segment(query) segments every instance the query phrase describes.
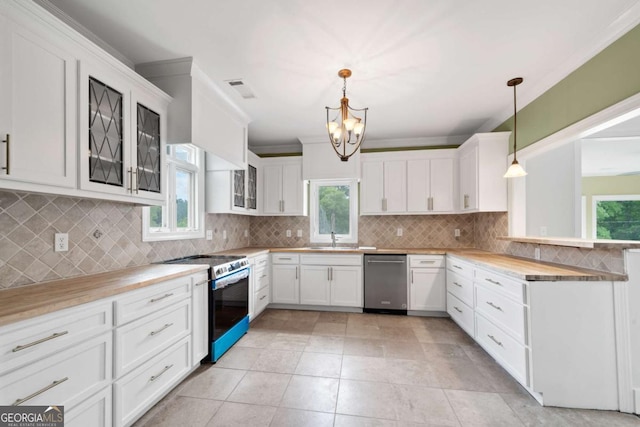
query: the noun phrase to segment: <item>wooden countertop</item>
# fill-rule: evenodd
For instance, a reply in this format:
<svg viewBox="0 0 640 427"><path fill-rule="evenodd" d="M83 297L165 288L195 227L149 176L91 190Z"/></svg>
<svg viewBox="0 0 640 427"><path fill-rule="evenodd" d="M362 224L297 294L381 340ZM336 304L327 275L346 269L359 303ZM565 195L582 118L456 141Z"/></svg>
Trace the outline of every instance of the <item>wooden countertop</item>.
<svg viewBox="0 0 640 427"><path fill-rule="evenodd" d="M636 249L640 248L640 241L620 240L599 240L564 237L525 237L501 236L497 239L508 241L537 244L560 246L584 248L609 249Z"/></svg>
<svg viewBox="0 0 640 427"><path fill-rule="evenodd" d="M381 248L322 248L313 247L291 248L284 247L270 248L255 248L247 247L219 253L221 254L253 256L257 253L265 253L269 252L342 254L381 254L440 255L454 255L481 266L492 268L502 273L519 279L531 281L625 281L629 279L626 275L599 271L539 261L470 248L395 248L391 249Z"/></svg>
<svg viewBox="0 0 640 427"><path fill-rule="evenodd" d="M83 276L0 290L0 326L63 309L94 301L137 289L167 280L207 270L208 265L159 264L152 264L109 272Z"/></svg>

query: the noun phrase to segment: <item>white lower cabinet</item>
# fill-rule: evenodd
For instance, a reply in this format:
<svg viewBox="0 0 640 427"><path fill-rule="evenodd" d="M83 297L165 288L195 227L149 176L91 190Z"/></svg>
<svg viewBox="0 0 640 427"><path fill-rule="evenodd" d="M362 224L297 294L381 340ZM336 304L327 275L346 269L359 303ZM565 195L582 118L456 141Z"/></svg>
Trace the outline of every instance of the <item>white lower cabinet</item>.
<svg viewBox="0 0 640 427"><path fill-rule="evenodd" d="M271 288L269 258L269 254L264 254L249 258L250 266L251 270L249 284L249 313L250 321L253 321L258 315L262 313L270 301Z"/></svg>
<svg viewBox="0 0 640 427"><path fill-rule="evenodd" d="M302 265L300 269L301 270L300 287L300 303L308 305L330 305L330 277L331 267L319 265Z"/></svg>
<svg viewBox="0 0 640 427"><path fill-rule="evenodd" d="M208 273L193 275L192 280L193 284L192 289L192 366L197 367L202 359L207 356L209 349L209 344L208 327L209 323L208 312L208 288L209 284L208 279Z"/></svg>
<svg viewBox="0 0 640 427"><path fill-rule="evenodd" d="M110 385L97 393L80 404L70 411L65 411L65 427L112 427L112 386Z"/></svg>
<svg viewBox="0 0 640 427"><path fill-rule="evenodd" d="M363 308L362 255L313 255L301 255L300 304L313 305L337 306Z"/></svg>
<svg viewBox="0 0 640 427"><path fill-rule="evenodd" d="M331 266L330 297L330 306L363 307L363 287L362 266Z"/></svg>
<svg viewBox="0 0 640 427"><path fill-rule="evenodd" d="M464 303L451 293L448 293L447 298L447 312L456 323L468 334L472 337L475 337L475 331L474 312L473 308Z"/></svg>
<svg viewBox="0 0 640 427"><path fill-rule="evenodd" d="M416 311L433 311L444 312L447 310L446 301L446 280L444 256L440 255L409 255L409 310Z"/></svg>
<svg viewBox="0 0 640 427"><path fill-rule="evenodd" d="M181 340L122 378L118 379L114 384L114 426L126 426L131 424L160 399L191 371L190 346L191 348L190 337L186 337Z"/></svg>
<svg viewBox="0 0 640 427"><path fill-rule="evenodd" d="M271 302L275 303L292 304L300 304L299 287L299 254L278 253L274 253L271 258L272 266L272 293Z"/></svg>

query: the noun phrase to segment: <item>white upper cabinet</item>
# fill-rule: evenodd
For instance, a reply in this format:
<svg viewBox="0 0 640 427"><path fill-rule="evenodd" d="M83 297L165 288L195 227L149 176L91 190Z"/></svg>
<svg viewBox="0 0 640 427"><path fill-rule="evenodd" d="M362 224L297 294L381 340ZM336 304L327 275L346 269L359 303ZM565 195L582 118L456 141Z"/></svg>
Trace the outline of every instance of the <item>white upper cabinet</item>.
<svg viewBox="0 0 640 427"><path fill-rule="evenodd" d="M209 162L207 169L212 170L226 170L243 169L247 167L248 146L247 141L248 136L247 129L249 118L223 93L221 89L204 74L191 58L180 59L136 65L136 70L159 87L175 98L169 108L168 144L191 143L198 146L215 157L216 162Z"/></svg>
<svg viewBox="0 0 640 427"><path fill-rule="evenodd" d="M303 148L303 161L302 171L304 180L319 179L360 179L360 153L359 149L348 161L341 161L332 146L328 136L318 138L300 138Z"/></svg>
<svg viewBox="0 0 640 427"><path fill-rule="evenodd" d="M75 188L76 184L76 70L76 58L60 39L59 35L49 33L36 22L16 21L2 15L4 11L0 8L0 92L2 100L0 104L0 152L0 186L7 188L24 189L19 183L32 183L56 187Z"/></svg>
<svg viewBox="0 0 640 427"><path fill-rule="evenodd" d="M286 157L282 158L269 158L261 160L262 166L262 185L258 188L262 188L262 213L266 215L305 215L306 197L306 193L304 183L302 179L302 163L300 157Z"/></svg>
<svg viewBox="0 0 640 427"><path fill-rule="evenodd" d="M406 160L380 160L376 158L370 160L368 157L362 161L361 206L361 214L391 214L406 213L407 203L407 191Z"/></svg>
<svg viewBox="0 0 640 427"><path fill-rule="evenodd" d="M154 201L164 201L165 187L164 171L165 143L161 139L166 133L166 112L170 97L160 98L118 70L111 68L105 64L85 60L80 62L79 70L80 128L79 145L80 189L132 197L137 200Z"/></svg>
<svg viewBox="0 0 640 427"><path fill-rule="evenodd" d="M261 169L259 157L249 151L248 156L248 164L246 169L228 171L212 170L207 170L206 175L206 211L209 213L236 213L250 215L256 215L259 213L258 206L258 194L259 178ZM214 161L211 156L207 155L207 162Z"/></svg>
<svg viewBox="0 0 640 427"><path fill-rule="evenodd" d="M407 212L412 213L449 213L454 211L455 187L454 182L455 162L453 150L434 150L442 153L448 157L438 158L432 158L412 159L407 161Z"/></svg>
<svg viewBox="0 0 640 427"><path fill-rule="evenodd" d="M454 202L456 197L455 172L455 149L437 149L433 150L405 151L364 154L362 158L361 207L361 215L450 213L455 212Z"/></svg>
<svg viewBox="0 0 640 427"><path fill-rule="evenodd" d="M507 168L508 145L510 132L476 133L458 148L460 197L460 211L465 212L494 212L507 210L507 181L503 176Z"/></svg>
<svg viewBox="0 0 640 427"><path fill-rule="evenodd" d="M114 200L144 204L158 204L164 200L163 164L167 109L171 97L166 94L34 2L0 2L0 91L3 101L0 105L0 142L0 157L0 188Z"/></svg>

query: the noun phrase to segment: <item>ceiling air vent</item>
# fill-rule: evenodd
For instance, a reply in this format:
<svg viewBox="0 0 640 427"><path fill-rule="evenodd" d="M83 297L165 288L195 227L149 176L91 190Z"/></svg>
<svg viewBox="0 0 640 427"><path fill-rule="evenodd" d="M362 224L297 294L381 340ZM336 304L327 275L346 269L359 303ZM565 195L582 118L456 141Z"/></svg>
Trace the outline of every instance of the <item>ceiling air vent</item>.
<svg viewBox="0 0 640 427"><path fill-rule="evenodd" d="M245 99L251 99L255 98L255 94L252 92L251 88L240 79L235 79L225 81L234 89Z"/></svg>

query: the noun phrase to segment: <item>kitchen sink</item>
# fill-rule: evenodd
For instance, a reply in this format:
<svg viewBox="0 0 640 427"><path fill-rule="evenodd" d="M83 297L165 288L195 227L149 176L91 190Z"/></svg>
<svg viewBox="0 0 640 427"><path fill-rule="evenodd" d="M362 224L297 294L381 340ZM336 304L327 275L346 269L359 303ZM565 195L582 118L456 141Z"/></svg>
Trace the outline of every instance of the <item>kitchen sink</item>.
<svg viewBox="0 0 640 427"><path fill-rule="evenodd" d="M338 251L349 251L358 250L358 248L356 247L335 247L328 246L324 247L313 247L303 248L309 250Z"/></svg>

